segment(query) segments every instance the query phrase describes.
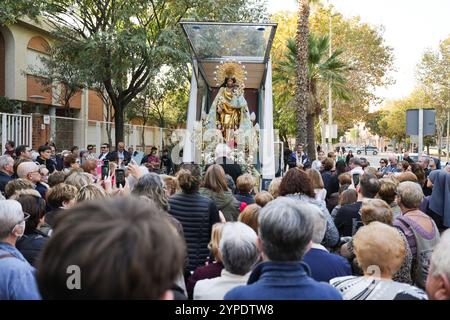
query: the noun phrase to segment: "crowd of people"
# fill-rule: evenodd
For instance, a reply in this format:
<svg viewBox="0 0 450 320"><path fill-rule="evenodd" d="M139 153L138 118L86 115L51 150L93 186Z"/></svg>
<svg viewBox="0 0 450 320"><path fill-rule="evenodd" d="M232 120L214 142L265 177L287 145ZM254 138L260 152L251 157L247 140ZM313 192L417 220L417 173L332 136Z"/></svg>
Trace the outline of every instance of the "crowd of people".
<svg viewBox="0 0 450 320"><path fill-rule="evenodd" d="M266 190L258 190L256 179L231 160L229 147L221 144L216 150L216 162L202 170L197 164L185 163L175 167L166 149L159 155L156 147L138 163L133 160L133 150L125 150L125 143L119 142L113 152L105 142L97 155L92 144L81 154L78 148L56 154L55 146L40 146L36 154L27 146L15 146L12 141L6 153L0 157L0 190L4 199L0 200L0 299L100 299L289 300L293 299L344 300L450 299L450 231L445 231L450 225L450 173L447 166L439 168L430 164L430 158L421 157L417 163L406 157L399 165L394 157L382 159L378 168L354 156L337 158L331 153L319 152L318 159L311 162L300 146L286 157L290 168L282 177L274 178ZM119 172L123 172L125 179L119 183ZM109 170L102 172L106 162Z"/></svg>

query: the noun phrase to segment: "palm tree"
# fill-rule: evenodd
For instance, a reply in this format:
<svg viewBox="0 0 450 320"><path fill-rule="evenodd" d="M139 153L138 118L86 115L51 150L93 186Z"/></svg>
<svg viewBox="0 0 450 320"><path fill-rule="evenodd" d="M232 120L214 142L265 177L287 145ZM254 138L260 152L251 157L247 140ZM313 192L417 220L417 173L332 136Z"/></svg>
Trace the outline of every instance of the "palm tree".
<svg viewBox="0 0 450 320"><path fill-rule="evenodd" d="M296 41L297 53L296 58L297 62L296 66L297 80L295 100L297 124L296 144L306 144L307 140L307 117L306 119L308 103L308 64L307 66L308 50L309 24L310 0L299 0L298 7L299 5L299 12L297 28Z"/></svg>
<svg viewBox="0 0 450 320"><path fill-rule="evenodd" d="M349 93L346 86L345 72L350 68L338 57L342 54L342 50L335 50L330 57L328 53L329 47L329 36L317 36L314 34L310 34L308 43L307 78L308 89L306 99L308 103L304 114L306 121L306 139L308 146L308 153L311 159L315 159L315 126L319 115L321 114L323 105L320 96L326 86L331 80L333 94L338 99L349 100ZM297 76L298 67L297 62L298 55L296 42L293 38L289 38L286 44L288 49L284 56L284 60L280 61L275 67L274 82L283 84L286 88L280 98L288 104L292 99L293 93L289 88L294 82ZM295 91L298 92L298 87Z"/></svg>

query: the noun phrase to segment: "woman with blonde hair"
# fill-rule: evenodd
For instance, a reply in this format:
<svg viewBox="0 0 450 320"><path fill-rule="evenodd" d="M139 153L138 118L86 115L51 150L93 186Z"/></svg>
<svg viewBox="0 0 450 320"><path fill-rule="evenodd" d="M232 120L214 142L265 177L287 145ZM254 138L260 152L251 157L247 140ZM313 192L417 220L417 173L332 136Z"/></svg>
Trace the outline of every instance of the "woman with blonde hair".
<svg viewBox="0 0 450 320"><path fill-rule="evenodd" d="M355 253L358 263L363 271L364 275L360 277L356 276L352 276L340 277L330 280L330 284L337 288L340 292L345 300L376 300L415 299L426 300L427 296L425 292L417 288L405 283L401 283L393 280L393 276L400 268L405 257L406 252L404 243L400 234L395 228L384 223L374 221L367 225L360 228L355 235L353 240Z"/></svg>
<svg viewBox="0 0 450 320"><path fill-rule="evenodd" d="M279 195L279 188L281 184L282 178L280 177L276 177L278 178L273 179L269 185L268 191L273 197L275 200Z"/></svg>
<svg viewBox="0 0 450 320"><path fill-rule="evenodd" d="M360 211L362 223L368 225L374 222L380 222L389 226L393 226L393 214L390 206L384 201L380 199L367 199L363 201ZM398 271L393 274L393 280L403 283L412 284L413 282L411 277L412 255L406 238L400 230L396 229L401 238L403 243L405 254L403 261ZM355 258L353 238L349 240L347 243L343 244L340 251L341 255L351 260Z"/></svg>
<svg viewBox="0 0 450 320"><path fill-rule="evenodd" d="M213 225L211 235L211 239L208 245L211 255L206 262L204 266L197 267L191 276L187 279L186 286L187 291L190 298L192 298L194 288L197 281L205 279L209 279L219 277L224 266L223 266L219 252L219 246L222 235L223 226L226 224L222 223L217 223Z"/></svg>
<svg viewBox="0 0 450 320"><path fill-rule="evenodd" d="M108 195L105 190L101 187L95 184L90 184L84 186L80 188L75 199L77 203L84 202L82 201L97 200L102 200L108 197Z"/></svg>
<svg viewBox="0 0 450 320"><path fill-rule="evenodd" d="M315 193L315 199L319 201L325 201L327 193L327 191L324 187L324 183L321 175L318 170L312 169L307 169L306 172L309 176L312 182L314 191Z"/></svg>
<svg viewBox="0 0 450 320"><path fill-rule="evenodd" d="M223 169L220 165L215 164L210 166L207 170L203 181L203 185L200 189L200 194L209 198L215 201L217 208L222 212L224 216L226 221L236 221L240 211L239 212L240 203L232 194L228 188L225 176L225 173Z"/></svg>
<svg viewBox="0 0 450 320"><path fill-rule="evenodd" d="M252 204L245 207L245 208L240 214L238 218L238 221L243 223L249 226L258 234L258 229L259 225L258 220L259 213L262 208L258 205L256 204Z"/></svg>

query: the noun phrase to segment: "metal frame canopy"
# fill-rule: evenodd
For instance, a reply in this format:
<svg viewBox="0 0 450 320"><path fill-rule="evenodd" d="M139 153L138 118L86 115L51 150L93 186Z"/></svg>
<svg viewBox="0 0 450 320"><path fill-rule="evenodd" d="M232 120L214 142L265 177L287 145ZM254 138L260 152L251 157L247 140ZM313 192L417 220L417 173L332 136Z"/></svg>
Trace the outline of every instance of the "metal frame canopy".
<svg viewBox="0 0 450 320"><path fill-rule="evenodd" d="M180 23L187 37L193 53L193 58L197 60L200 71L210 87L217 87L216 81L214 80L216 67L222 61L231 60L238 61L245 65L248 73L245 85L248 88L252 88L259 89L264 80L266 72L266 66L269 59L270 51L277 27L277 23L235 23L213 22L203 22L181 21Z"/></svg>

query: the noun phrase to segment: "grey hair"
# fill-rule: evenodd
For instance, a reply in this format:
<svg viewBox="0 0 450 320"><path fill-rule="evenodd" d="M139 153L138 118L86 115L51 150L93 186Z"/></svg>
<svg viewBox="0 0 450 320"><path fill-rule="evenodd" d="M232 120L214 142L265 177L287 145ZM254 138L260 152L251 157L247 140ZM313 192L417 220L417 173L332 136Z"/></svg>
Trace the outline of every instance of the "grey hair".
<svg viewBox="0 0 450 320"><path fill-rule="evenodd" d="M8 237L15 225L16 225L22 220L24 216L21 205L18 201L14 200L2 200L0 203L0 241Z"/></svg>
<svg viewBox="0 0 450 320"><path fill-rule="evenodd" d="M145 196L149 198L155 202L162 210L168 212L170 208L168 198L164 190L165 186L163 181L158 174L154 173L147 173L140 178L134 188L132 194L136 196Z"/></svg>
<svg viewBox="0 0 450 320"><path fill-rule="evenodd" d="M93 183L93 179L92 179L90 174L83 172L77 172L75 171L67 176L64 182L65 183L74 186L79 190L82 187Z"/></svg>
<svg viewBox="0 0 450 320"><path fill-rule="evenodd" d="M3 155L1 156L0 157L0 170L1 170L5 169L8 164L13 165L14 163L14 161L12 157L8 155Z"/></svg>
<svg viewBox="0 0 450 320"><path fill-rule="evenodd" d="M314 226L313 219L310 213L311 207L304 202L284 197L280 197L268 203L261 211L259 215L259 237L261 238L263 250L268 259L274 261L300 261L305 253L308 245L312 238Z"/></svg>
<svg viewBox="0 0 450 320"><path fill-rule="evenodd" d="M132 175L129 175L127 178L128 185L131 191L132 190L133 190L138 181L138 179ZM142 176L149 173L149 171L147 167L143 166L139 166L139 169L138 169Z"/></svg>
<svg viewBox="0 0 450 320"><path fill-rule="evenodd" d="M438 244L434 249L431 260L430 267L433 276L445 275L450 281L450 230L446 230L441 236L440 242Z"/></svg>
<svg viewBox="0 0 450 320"><path fill-rule="evenodd" d="M223 225L222 235L219 246L223 264L226 270L233 274L240 275L244 275L249 272L259 257L259 252L256 245L257 236L254 230L245 224L240 222L230 222Z"/></svg>
<svg viewBox="0 0 450 320"><path fill-rule="evenodd" d="M418 208L423 199L424 195L421 187L418 183L410 181L405 181L400 183L397 189L397 192L401 202L405 207L410 209L413 208Z"/></svg>
<svg viewBox="0 0 450 320"><path fill-rule="evenodd" d="M354 164L356 166L362 166L362 162L360 158L356 157L352 157L354 158L350 158L349 163L350 164Z"/></svg>
<svg viewBox="0 0 450 320"><path fill-rule="evenodd" d="M83 201L96 200L102 200L108 197L108 195L105 190L101 187L95 184L87 184L89 185L82 186L79 190L75 198L77 203L79 203Z"/></svg>
<svg viewBox="0 0 450 320"><path fill-rule="evenodd" d="M317 206L310 204L306 203L307 206L309 206L309 211L312 215L314 228L313 227L312 241L315 243L319 244L323 241L326 231L327 224L327 220L323 212Z"/></svg>

